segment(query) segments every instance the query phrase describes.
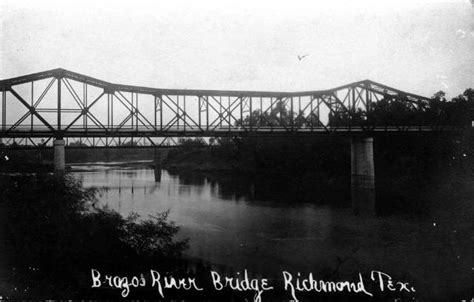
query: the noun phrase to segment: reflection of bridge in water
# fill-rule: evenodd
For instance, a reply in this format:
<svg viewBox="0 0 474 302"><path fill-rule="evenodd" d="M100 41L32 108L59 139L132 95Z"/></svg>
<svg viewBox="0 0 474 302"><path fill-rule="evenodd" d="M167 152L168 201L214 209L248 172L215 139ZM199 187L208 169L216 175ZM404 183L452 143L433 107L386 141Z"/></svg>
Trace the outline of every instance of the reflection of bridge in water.
<svg viewBox="0 0 474 302"><path fill-rule="evenodd" d="M0 88L2 92L0 137L3 143L8 145L42 147L54 147L55 170L65 170L65 146L73 148L98 147L161 147L173 145L177 137L271 136L308 136L337 134L351 136L353 199L373 200L375 184L373 157L373 135L380 133L390 134L401 133L462 130L466 127L452 126L409 125L395 125L369 126L362 123L337 125L331 122L331 117L339 115L349 116L357 111L367 112L373 104L383 99L398 100L416 108L430 99L425 97L408 93L368 80L353 83L327 90L295 92L196 90L164 89L114 84L62 69L48 71L0 81Z"/></svg>

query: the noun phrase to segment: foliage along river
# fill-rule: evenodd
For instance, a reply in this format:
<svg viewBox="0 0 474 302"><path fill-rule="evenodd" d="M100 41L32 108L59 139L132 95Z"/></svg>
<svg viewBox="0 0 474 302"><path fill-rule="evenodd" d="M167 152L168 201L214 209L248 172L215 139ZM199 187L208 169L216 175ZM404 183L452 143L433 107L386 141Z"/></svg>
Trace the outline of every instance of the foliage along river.
<svg viewBox="0 0 474 302"><path fill-rule="evenodd" d="M81 178L85 187L96 187L100 189L99 198L100 202L124 215L135 212L144 217L170 209L169 218L180 226L179 236L189 238L190 248L186 253L189 258L202 260L214 266L229 268L234 272L246 269L254 276L266 276L279 274L283 271L308 273L335 272L339 278L347 280L359 272L367 272L373 269L382 271L413 284L427 296L434 297L456 293L470 291L474 272L471 253L472 235L460 234L473 229L446 219L411 219L395 215L384 217L362 217L353 215L349 201L347 207L320 206L317 202L308 204L289 199L285 202L268 200L255 200L238 193L222 192L222 183L214 183L201 176L191 181L171 175L166 170L161 170L161 182L155 182L153 169L106 163L90 163L71 166L73 173Z"/></svg>

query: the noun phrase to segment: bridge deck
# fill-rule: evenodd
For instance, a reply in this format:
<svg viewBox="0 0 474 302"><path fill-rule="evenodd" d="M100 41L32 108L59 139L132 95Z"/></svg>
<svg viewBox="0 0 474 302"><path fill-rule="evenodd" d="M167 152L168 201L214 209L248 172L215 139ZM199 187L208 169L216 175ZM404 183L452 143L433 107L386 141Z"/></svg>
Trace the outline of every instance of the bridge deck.
<svg viewBox="0 0 474 302"><path fill-rule="evenodd" d="M86 129L78 127L73 127L61 132L61 137L137 137L141 136L152 137L203 137L236 136L263 135L273 136L316 134L324 135L336 133L382 133L387 132L391 133L402 132L424 132L447 131L462 131L471 128L463 126L386 126L364 127L360 126L348 127L297 127L299 128L283 127L219 127L212 129L193 127L184 128L172 127L165 129L156 129L152 127L140 126L136 127L108 128L90 127ZM47 137L52 135L51 130L43 126L35 126L32 131L31 127L16 127L15 129L7 131L0 131L0 137Z"/></svg>

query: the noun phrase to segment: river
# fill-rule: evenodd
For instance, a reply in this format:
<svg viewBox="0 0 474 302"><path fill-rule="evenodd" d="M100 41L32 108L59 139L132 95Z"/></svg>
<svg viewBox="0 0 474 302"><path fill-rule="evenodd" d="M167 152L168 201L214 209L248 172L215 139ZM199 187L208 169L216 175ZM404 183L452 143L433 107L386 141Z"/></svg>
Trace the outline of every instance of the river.
<svg viewBox="0 0 474 302"><path fill-rule="evenodd" d="M83 186L99 188L99 201L125 216L134 211L143 217L170 209L169 218L180 227L179 237L189 239L190 248L185 252L188 257L201 260L216 266L230 268L234 271L248 270L256 276L276 275L282 271L328 273L343 278L353 277L356 272L367 272L371 270L379 270L410 283L427 296L451 295L455 292L465 292L473 288L474 263L472 257L472 224L465 220L434 214L418 219L395 215L367 217L354 215L348 201L346 206L319 205L316 195L313 203L299 202L297 196L284 202L280 200L259 200L237 192L223 192L223 183L211 181L202 176L190 180L161 170L161 182L155 182L154 170L142 167L131 167L106 163L91 163L72 166L73 173L83 179Z"/></svg>

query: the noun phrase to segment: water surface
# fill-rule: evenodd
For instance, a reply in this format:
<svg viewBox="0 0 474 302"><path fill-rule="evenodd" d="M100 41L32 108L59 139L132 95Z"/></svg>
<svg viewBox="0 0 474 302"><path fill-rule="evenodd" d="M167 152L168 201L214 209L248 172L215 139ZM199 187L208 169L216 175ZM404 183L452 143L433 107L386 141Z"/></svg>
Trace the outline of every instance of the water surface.
<svg viewBox="0 0 474 302"><path fill-rule="evenodd" d="M249 197L252 184L243 192L222 190L225 180L213 183L204 177L197 177L193 180L184 179L161 170L161 182L156 182L153 169L110 165L101 163L97 165L72 166L82 171L74 173L83 179L84 186L100 188L99 201L125 216L134 211L144 217L159 212L170 210L169 218L181 227L179 236L189 238L190 248L186 253L188 257L201 259L214 265L231 268L236 271L247 269L256 275L278 275L284 270L295 272L329 272L340 278L348 278L360 271L380 270L413 283L431 296L454 291L466 291L473 286L474 266L472 255L473 239L470 226L464 221L444 217L416 219L393 215L386 217L364 217L353 215L349 201L346 207L319 204L317 195L312 203L303 203L295 196L284 201L260 200Z"/></svg>

